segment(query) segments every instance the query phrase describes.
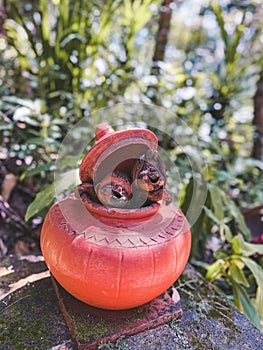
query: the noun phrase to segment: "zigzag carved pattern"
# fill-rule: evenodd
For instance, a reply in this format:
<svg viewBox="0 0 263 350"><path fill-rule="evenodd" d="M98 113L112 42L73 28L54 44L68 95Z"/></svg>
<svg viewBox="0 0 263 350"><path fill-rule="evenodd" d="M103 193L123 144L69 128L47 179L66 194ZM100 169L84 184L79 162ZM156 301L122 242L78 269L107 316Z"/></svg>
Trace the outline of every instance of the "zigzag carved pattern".
<svg viewBox="0 0 263 350"><path fill-rule="evenodd" d="M55 206L54 213L57 218L63 218L63 220L58 220L60 221L59 226L70 235L82 235L85 240L99 245L106 246L110 246L114 248L134 248L146 246L152 246L164 243L175 238L179 234L184 232L189 229L186 225L186 220L183 214L178 210L177 214L167 227L158 232L153 232L152 234L134 233L136 229L130 234L128 228L126 232L122 233L106 232L102 229L95 232L85 231L78 233L73 229L69 222L65 221L65 219L60 210L59 206Z"/></svg>

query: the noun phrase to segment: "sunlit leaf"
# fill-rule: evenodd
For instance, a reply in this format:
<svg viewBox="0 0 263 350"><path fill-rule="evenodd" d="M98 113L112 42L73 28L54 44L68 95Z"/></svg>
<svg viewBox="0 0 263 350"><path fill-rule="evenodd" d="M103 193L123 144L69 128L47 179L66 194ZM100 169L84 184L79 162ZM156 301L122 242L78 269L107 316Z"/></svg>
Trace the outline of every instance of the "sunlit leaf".
<svg viewBox="0 0 263 350"><path fill-rule="evenodd" d="M15 106L19 105L29 109L29 110L33 110L34 108L34 101L33 101L29 99L23 99L16 96L3 96L2 99L2 101L7 102L11 104L14 104Z"/></svg>
<svg viewBox="0 0 263 350"><path fill-rule="evenodd" d="M63 39L60 44L61 48L65 48L70 42L74 40L78 40L84 43L88 42L87 41L87 39L83 36L77 33L72 33L70 34Z"/></svg>
<svg viewBox="0 0 263 350"><path fill-rule="evenodd" d="M235 236L230 242L233 250L235 254L241 255L247 257L256 254L262 254L263 256L263 244L257 244L249 243L244 240L243 236L239 234L240 235Z"/></svg>
<svg viewBox="0 0 263 350"><path fill-rule="evenodd" d="M44 0L40 0L40 9L42 25L41 26L41 32L43 41L47 49L48 45L50 38L50 29L49 18L47 2Z"/></svg>
<svg viewBox="0 0 263 350"><path fill-rule="evenodd" d="M245 286L245 287L249 287L250 286L248 281L246 277L245 276L243 269L238 266L238 264L236 264L235 260L232 259L229 267L228 274L230 274L232 279L236 281L235 282L239 283ZM244 264L243 265L244 267Z"/></svg>
<svg viewBox="0 0 263 350"><path fill-rule="evenodd" d="M23 29L26 33L28 38L29 44L30 42L31 47L37 57L38 55L37 51L35 48L34 41L32 33L28 28L25 21L18 8L13 0L10 0L11 11L13 18L17 24L19 24Z"/></svg>
<svg viewBox="0 0 263 350"><path fill-rule="evenodd" d="M216 17L220 30L222 39L223 39L225 46L226 49L228 46L228 36L225 27L225 22L222 13L222 8L217 0L212 0L211 2L211 6Z"/></svg>
<svg viewBox="0 0 263 350"><path fill-rule="evenodd" d="M36 119L31 116L31 110L26 107L18 107L13 115L13 120L16 121L24 122L27 124L34 126L38 126L39 124L39 123Z"/></svg>
<svg viewBox="0 0 263 350"><path fill-rule="evenodd" d="M225 274L227 266L225 261L221 259L219 259L209 266L207 267L206 278L209 281L213 281L219 278Z"/></svg>

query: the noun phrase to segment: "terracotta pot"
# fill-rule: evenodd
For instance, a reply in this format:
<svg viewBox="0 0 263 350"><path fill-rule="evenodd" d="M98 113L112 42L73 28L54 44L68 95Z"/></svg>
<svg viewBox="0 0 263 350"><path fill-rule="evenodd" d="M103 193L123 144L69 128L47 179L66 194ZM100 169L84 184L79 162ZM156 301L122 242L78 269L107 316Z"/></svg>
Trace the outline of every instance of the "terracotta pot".
<svg viewBox="0 0 263 350"><path fill-rule="evenodd" d="M45 219L41 234L41 248L46 262L53 275L57 280L67 291L80 300L96 307L107 309L123 309L132 308L148 302L164 292L181 274L188 260L191 244L191 235L189 225L181 211L172 204L154 203L145 207L134 209L109 208L86 197L80 198L77 194L73 194L52 206ZM119 158L121 164L129 165L148 147L157 147L157 139L153 133L139 129L131 133L121 132L103 136L85 157L80 168L82 181L94 179L97 167L103 169L112 153L107 145L112 144L113 135L116 147L113 152L120 150L120 154L131 148L130 156L127 163L123 158L116 156L110 160ZM92 167L90 167L89 156L92 155ZM102 156L98 164L94 161ZM107 156L102 153L106 150Z"/></svg>

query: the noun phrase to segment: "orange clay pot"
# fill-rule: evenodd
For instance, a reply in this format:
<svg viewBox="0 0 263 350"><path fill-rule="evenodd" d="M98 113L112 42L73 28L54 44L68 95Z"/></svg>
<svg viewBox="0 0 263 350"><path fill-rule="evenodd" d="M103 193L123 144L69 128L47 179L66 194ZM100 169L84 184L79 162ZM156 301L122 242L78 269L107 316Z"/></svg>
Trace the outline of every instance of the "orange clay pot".
<svg viewBox="0 0 263 350"><path fill-rule="evenodd" d="M55 279L72 295L82 301L96 307L115 310L133 308L148 302L164 292L181 274L187 262L189 256L191 243L191 235L188 222L180 210L172 204L166 206L161 203L154 203L145 207L134 209L122 209L108 208L87 198L80 198L77 194L72 194L54 205L49 211L45 219L41 234L41 248L46 262ZM133 161L133 157L138 157L148 147L157 147L157 141L154 134L146 130L134 129L130 138L129 130L104 135L85 156L80 168L80 178L85 180L90 178L94 179L96 166L105 169L103 162L108 159L103 153L106 149L107 155L120 151L119 159L122 167ZM129 161L122 160L123 148L127 149L129 144L131 148ZM91 154L93 158L87 176L85 164ZM116 148L109 150L109 143L112 144L111 137L114 137ZM94 160L102 155L102 159L99 165ZM129 137L128 143L123 142Z"/></svg>

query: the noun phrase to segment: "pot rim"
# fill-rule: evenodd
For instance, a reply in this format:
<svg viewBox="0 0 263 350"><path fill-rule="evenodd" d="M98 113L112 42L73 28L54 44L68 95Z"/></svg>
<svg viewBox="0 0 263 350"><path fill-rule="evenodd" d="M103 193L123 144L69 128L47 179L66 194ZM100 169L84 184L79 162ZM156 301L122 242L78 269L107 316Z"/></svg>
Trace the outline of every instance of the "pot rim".
<svg viewBox="0 0 263 350"><path fill-rule="evenodd" d="M156 202L144 207L132 209L118 208L105 207L103 204L95 202L91 199L84 193L80 198L83 204L88 211L93 215L100 218L105 218L115 220L117 219L126 221L129 220L133 220L146 219L156 214L160 207L160 203Z"/></svg>

